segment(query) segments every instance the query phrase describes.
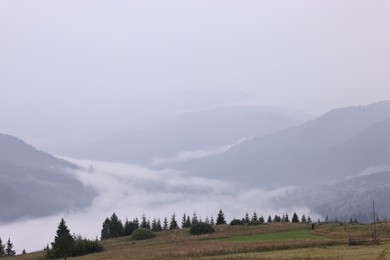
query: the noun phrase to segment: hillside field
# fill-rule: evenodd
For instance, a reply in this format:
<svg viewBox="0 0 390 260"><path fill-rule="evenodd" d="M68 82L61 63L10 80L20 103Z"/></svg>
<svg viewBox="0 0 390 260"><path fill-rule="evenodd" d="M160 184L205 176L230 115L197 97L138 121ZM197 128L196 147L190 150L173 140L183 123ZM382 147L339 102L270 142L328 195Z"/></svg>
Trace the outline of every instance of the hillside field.
<svg viewBox="0 0 390 260"><path fill-rule="evenodd" d="M377 232L380 243L376 245L365 245L351 246L347 244L349 236L356 238L364 238L372 236L373 225L355 224L347 225L340 223L317 223L313 231L310 224L273 223L256 226L231 226L225 225L215 226L216 233L206 235L194 236L188 235L188 229L182 229L161 232L153 239L141 241L133 241L128 237L105 240L101 242L105 250L103 252L80 257L76 257L71 259L200 259L390 259L390 223L377 223ZM27 259L44 259L44 251L28 254L4 259L22 260Z"/></svg>

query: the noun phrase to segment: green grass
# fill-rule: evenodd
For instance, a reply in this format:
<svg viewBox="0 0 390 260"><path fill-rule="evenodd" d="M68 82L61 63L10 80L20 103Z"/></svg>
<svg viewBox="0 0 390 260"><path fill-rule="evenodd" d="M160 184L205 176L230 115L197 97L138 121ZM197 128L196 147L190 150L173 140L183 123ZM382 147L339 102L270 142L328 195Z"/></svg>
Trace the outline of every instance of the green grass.
<svg viewBox="0 0 390 260"><path fill-rule="evenodd" d="M268 240L285 240L298 239L313 238L320 239L325 237L315 234L311 233L310 230L290 230L288 231L282 231L266 233L257 234L251 235L235 236L226 238L222 238L221 240L228 241L236 242L243 241L247 241Z"/></svg>
<svg viewBox="0 0 390 260"><path fill-rule="evenodd" d="M187 229L165 231L157 233L155 238L149 240L133 241L128 237L123 237L101 241L104 251L99 253L72 258L76 260L137 259L143 260L158 259L214 259L229 260L233 259L292 260L377 260L378 255L383 254L385 259L390 259L390 222L384 222L377 225L378 234L380 234L380 245L366 245L348 246L348 236L359 237L366 237L372 229L372 225L363 225L357 224L349 227L338 223L326 223L316 224L315 229L311 231L311 224L273 223L256 226L237 226L221 225L215 226L215 232L211 234L195 236L190 235ZM44 251L29 254L3 258L13 260L29 260L44 259L45 253Z"/></svg>

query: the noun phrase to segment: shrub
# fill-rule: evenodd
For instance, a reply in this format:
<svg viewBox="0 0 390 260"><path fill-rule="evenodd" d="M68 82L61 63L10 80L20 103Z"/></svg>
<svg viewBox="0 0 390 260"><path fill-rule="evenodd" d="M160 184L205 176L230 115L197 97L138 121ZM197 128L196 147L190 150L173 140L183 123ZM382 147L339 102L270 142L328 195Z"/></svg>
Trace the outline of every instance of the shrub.
<svg viewBox="0 0 390 260"><path fill-rule="evenodd" d="M206 223L202 222L198 222L198 223L193 224L190 229L189 233L192 235L197 235L213 233L214 231L214 230L211 224Z"/></svg>
<svg viewBox="0 0 390 260"><path fill-rule="evenodd" d="M68 252L68 256L80 256L90 254L95 252L99 252L103 251L103 247L99 244L98 240L91 240L84 238L80 236L74 236L74 241L71 248L70 248ZM45 248L46 252L46 258L49 259L55 259L60 258L63 256L55 249L50 249L49 245Z"/></svg>
<svg viewBox="0 0 390 260"><path fill-rule="evenodd" d="M100 252L103 251L103 248L99 243L97 239L95 240L89 240L80 236L77 236L75 239L74 248L73 246L72 255L75 256L79 256L89 254L96 252Z"/></svg>
<svg viewBox="0 0 390 260"><path fill-rule="evenodd" d="M258 220L254 221L250 221L247 225L258 225L263 224L259 221Z"/></svg>
<svg viewBox="0 0 390 260"><path fill-rule="evenodd" d="M140 228L138 229L133 231L132 236L131 234L131 239L134 240L139 240L150 239L154 237L155 237L155 235L150 229L144 228Z"/></svg>
<svg viewBox="0 0 390 260"><path fill-rule="evenodd" d="M233 219L230 223L230 225L245 225L245 223L241 220L237 219Z"/></svg>

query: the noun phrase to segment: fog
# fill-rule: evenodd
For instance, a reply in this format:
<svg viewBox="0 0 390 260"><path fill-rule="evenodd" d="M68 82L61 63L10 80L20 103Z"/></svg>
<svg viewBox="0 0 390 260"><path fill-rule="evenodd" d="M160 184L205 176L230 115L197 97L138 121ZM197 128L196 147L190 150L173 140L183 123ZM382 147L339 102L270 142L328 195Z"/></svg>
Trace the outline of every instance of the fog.
<svg viewBox="0 0 390 260"><path fill-rule="evenodd" d="M253 137L249 137L247 138L243 138L239 139L236 143L217 147L210 147L206 149L197 150L193 151L182 151L178 153L175 157L171 158L156 158L152 159L153 164L156 165L162 165L168 163L182 162L196 159L200 159L206 157L213 156L221 154L242 143L246 141L251 139Z"/></svg>
<svg viewBox="0 0 390 260"><path fill-rule="evenodd" d="M390 3L385 0L374 1L354 0L290 1L286 0L270 1L247 0L243 1L218 0L214 1L197 0L137 1L72 0L62 1L38 0L1 0L0 5L0 91L0 132L16 135L45 150L60 153L62 145L98 139L112 133L125 124L136 124L140 121L155 120L165 113L189 109L196 109L227 103L256 101L261 104L292 107L318 115L334 107L365 104L390 98L390 50Z"/></svg>
<svg viewBox="0 0 390 260"><path fill-rule="evenodd" d="M10 237L18 254L25 248L28 252L39 250L54 240L56 228L61 218L64 217L72 233L76 233L91 239L99 238L103 220L114 212L124 221L126 217L130 220L136 217L140 218L144 214L150 219L167 217L168 221L174 212L176 215L179 224L183 213L192 215L195 211L203 219L217 216L218 210L223 208L227 221L237 218L242 218L247 211L251 216L255 210L258 215L268 216L281 215L287 212L291 216L294 211L300 215L304 213L315 219L321 217L302 205L293 205L289 208L281 208L276 205L273 199L286 195L289 191L293 191L296 187L263 188L243 190L237 187L232 183L211 179L185 176L181 173L170 170L155 171L133 165L96 161L80 160L65 158L83 167L81 170L68 172L81 180L85 185L94 187L98 192L98 196L94 199L91 206L81 211L75 212L66 212L38 219L22 219L12 223L0 225L1 235L3 241Z"/></svg>
<svg viewBox="0 0 390 260"><path fill-rule="evenodd" d="M186 111L197 111L228 104L257 104L263 106L284 107L288 112L297 110L318 116L333 108L369 104L382 100L390 100L390 1L342 0L262 0L185 0L118 0L114 1L100 0L0 0L0 132L17 136L37 148L53 154L62 154L140 126L152 126L172 115ZM61 217L65 217L72 231L91 238L99 236L102 221L115 211L121 219L139 217L144 213L149 217L169 217L175 212L179 219L184 212L191 214L195 211L203 218L223 209L228 219L256 211L260 214L281 214L285 212L309 213L308 209L299 205L291 209L275 208L273 198L283 195L295 187L263 188L242 190L233 183L213 179L190 177L173 170L153 171L140 166L97 161L71 160L86 167L84 171L70 172L86 185L96 188L99 194L90 207L81 212L68 212L44 218L20 220L12 224L0 226L3 240L11 237L19 254L24 247L28 251L40 249L53 239L56 227ZM154 164L161 166L173 162L181 162L221 154L246 140L242 139L233 144L190 151L179 151L172 157L154 158ZM87 171L91 164L94 172Z"/></svg>

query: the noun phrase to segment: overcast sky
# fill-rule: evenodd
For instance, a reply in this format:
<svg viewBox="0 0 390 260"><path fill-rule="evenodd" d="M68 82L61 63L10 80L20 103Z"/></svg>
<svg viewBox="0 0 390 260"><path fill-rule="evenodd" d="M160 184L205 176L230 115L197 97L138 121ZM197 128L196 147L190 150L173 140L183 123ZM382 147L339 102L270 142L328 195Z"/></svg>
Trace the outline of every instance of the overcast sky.
<svg viewBox="0 0 390 260"><path fill-rule="evenodd" d="M53 124L64 129L73 123L78 125L102 121L113 127L144 114L165 109L186 109L218 103L256 101L262 104L291 106L315 114L321 114L334 107L365 104L390 98L390 1L386 0L283 0L235 0L157 0L153 1L91 0L0 0L0 131L27 137L26 131L41 132L42 128L53 129Z"/></svg>

